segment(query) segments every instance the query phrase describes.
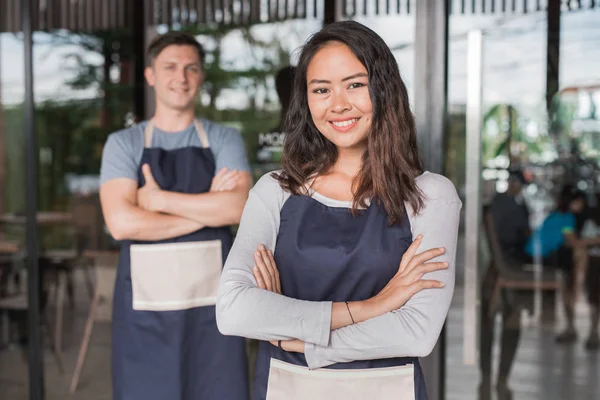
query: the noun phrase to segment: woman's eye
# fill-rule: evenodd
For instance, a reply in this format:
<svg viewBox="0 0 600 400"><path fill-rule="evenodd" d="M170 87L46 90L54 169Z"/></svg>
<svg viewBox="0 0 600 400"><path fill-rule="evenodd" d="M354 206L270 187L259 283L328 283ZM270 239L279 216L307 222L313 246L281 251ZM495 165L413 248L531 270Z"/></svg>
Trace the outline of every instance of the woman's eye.
<svg viewBox="0 0 600 400"><path fill-rule="evenodd" d="M362 83L354 83L349 86L350 90L351 89L359 88L365 86L367 86Z"/></svg>
<svg viewBox="0 0 600 400"><path fill-rule="evenodd" d="M323 88L318 88L320 89L316 89L312 92L318 94L323 94L328 92L328 90Z"/></svg>

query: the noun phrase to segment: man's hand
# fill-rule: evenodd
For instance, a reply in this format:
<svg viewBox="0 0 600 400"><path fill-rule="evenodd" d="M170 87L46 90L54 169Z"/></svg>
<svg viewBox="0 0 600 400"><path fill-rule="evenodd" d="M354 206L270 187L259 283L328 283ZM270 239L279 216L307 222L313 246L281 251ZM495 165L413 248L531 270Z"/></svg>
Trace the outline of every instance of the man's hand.
<svg viewBox="0 0 600 400"><path fill-rule="evenodd" d="M139 190L137 181L129 178L117 178L105 182L100 188L100 198L106 223L111 235L117 240L136 240L151 241L168 239L188 234L202 228L203 224L182 217L147 211L138 205L138 194ZM148 184L142 189L147 192ZM158 193L167 193L161 189Z"/></svg>
<svg viewBox="0 0 600 400"><path fill-rule="evenodd" d="M248 172L242 171L222 169L215 176L212 181L210 192L202 193L182 193L163 190L156 184L148 167L144 166L143 171L146 181L146 185L138 190L138 201L137 206L142 209L157 213L178 216L198 222L204 227L217 227L238 224L251 186L251 177Z"/></svg>
<svg viewBox="0 0 600 400"><path fill-rule="evenodd" d="M229 170L225 167L218 171L214 177L210 188L210 192L216 192L231 191L235 189L239 183L240 179L240 175L239 171L235 170Z"/></svg>
<svg viewBox="0 0 600 400"><path fill-rule="evenodd" d="M137 190L137 203L139 207L149 211L157 211L161 208L159 204L160 200L162 191L153 176L149 165L145 163L142 167L142 171L145 179L145 185Z"/></svg>

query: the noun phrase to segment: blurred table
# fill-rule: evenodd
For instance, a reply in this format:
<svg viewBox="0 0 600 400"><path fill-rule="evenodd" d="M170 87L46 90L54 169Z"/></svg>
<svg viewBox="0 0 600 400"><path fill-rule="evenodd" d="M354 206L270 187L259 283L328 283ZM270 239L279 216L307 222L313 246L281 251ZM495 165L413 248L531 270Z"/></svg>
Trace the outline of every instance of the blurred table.
<svg viewBox="0 0 600 400"><path fill-rule="evenodd" d="M71 222L73 219L72 213L68 212L47 212L38 212L36 218L38 224L45 225L59 224ZM0 224L13 225L22 225L26 224L27 220L26 216L22 214L16 214L12 213L10 214L4 214L0 215Z"/></svg>
<svg viewBox="0 0 600 400"><path fill-rule="evenodd" d="M0 238L0 254L4 255L9 254L14 254L18 252L20 248L19 243L16 241L2 240Z"/></svg>

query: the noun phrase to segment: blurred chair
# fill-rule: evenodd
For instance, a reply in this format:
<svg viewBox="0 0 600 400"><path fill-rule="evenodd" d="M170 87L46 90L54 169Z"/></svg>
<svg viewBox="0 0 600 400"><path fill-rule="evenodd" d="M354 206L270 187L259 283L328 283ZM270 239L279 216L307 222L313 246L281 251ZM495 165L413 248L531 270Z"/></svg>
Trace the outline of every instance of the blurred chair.
<svg viewBox="0 0 600 400"><path fill-rule="evenodd" d="M69 393L73 394L77 389L85 361L95 322L99 321L112 322L112 308L114 285L116 276L119 253L118 251L91 251L86 253L93 261L96 281L95 292L91 303L87 320L82 339L78 357L72 379Z"/></svg>
<svg viewBox="0 0 600 400"><path fill-rule="evenodd" d="M22 288L18 287L11 291L5 291L0 297L0 321L2 328L1 345L2 347L10 344L12 340L13 326L12 322L17 321L18 342L28 337L26 318L29 308L29 300L28 291ZM60 374L64 373L64 364L62 360L60 352L55 346L56 341L52 334L49 322L46 305L43 299L43 292L41 283L40 281L39 293L41 300L40 306L41 320L41 328L47 335L50 341L53 355ZM14 265L26 263L26 259L20 251L14 255L10 261L12 265L9 271L11 276L26 274L25 270ZM46 261L40 258L39 263L40 270L47 268ZM25 346L22 346L24 360L28 363L28 358Z"/></svg>
<svg viewBox="0 0 600 400"><path fill-rule="evenodd" d="M542 274L536 279L532 265L523 264L510 259L505 254L498 239L491 215L487 206L483 214L483 224L489 248L490 260L481 285L480 346L480 365L482 377L482 382L480 388L480 400L491 399L491 391L492 353L494 338L494 322L497 314L501 312L503 323L500 351L500 364L498 370L498 394L500 400L511 399L512 395L508 387L508 380L510 372L518 347L521 329L521 310L527 308L532 298L531 294L537 289L547 291L558 291L559 285L555 267L542 267Z"/></svg>
<svg viewBox="0 0 600 400"><path fill-rule="evenodd" d="M542 266L542 273L537 281L534 272L534 266L530 264L523 264L506 257L498 239L496 231L493 224L493 220L487 209L484 211L484 230L486 234L491 256L490 264L484 282L492 282L492 288L488 310L488 314L491 318L499 307L502 290L509 289L532 292L537 289L549 291L556 291L559 287L556 268Z"/></svg>
<svg viewBox="0 0 600 400"><path fill-rule="evenodd" d="M102 218L99 204L96 200L97 196L90 197L74 196L71 200L71 224L68 228L73 248L67 249L51 249L44 251L43 257L48 260L48 268L44 270L44 280L48 287L48 293L52 292L56 309L54 321L54 346L58 352L62 352L64 302L67 295L71 308L75 308L75 284L74 273L78 270L83 272L85 285L91 300L94 295L94 289L92 267L92 260L85 255L85 250L92 248L98 248L98 240Z"/></svg>

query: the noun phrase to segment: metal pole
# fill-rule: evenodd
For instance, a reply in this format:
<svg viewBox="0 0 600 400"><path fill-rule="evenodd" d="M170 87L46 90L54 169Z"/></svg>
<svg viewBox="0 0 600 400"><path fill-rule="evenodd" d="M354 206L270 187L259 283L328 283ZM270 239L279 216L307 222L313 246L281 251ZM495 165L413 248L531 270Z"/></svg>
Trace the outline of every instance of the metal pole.
<svg viewBox="0 0 600 400"><path fill-rule="evenodd" d="M449 15L448 0L420 0L416 2L415 67L414 103L418 144L422 159L427 170L437 173L444 173L445 137L447 124L448 50L448 25Z"/></svg>
<svg viewBox="0 0 600 400"><path fill-rule="evenodd" d="M38 162L35 126L35 110L33 84L33 31L32 22L33 18L32 0L22 0L21 5L23 30L24 34L25 90L24 124L26 139L26 174L27 178L26 185L26 260L28 272L28 336L29 351L28 355L29 369L29 399L34 400L44 400L43 358L41 338L40 293L40 274L38 260L37 213L37 166Z"/></svg>
<svg viewBox="0 0 600 400"><path fill-rule="evenodd" d="M148 119L152 118L155 112L156 100L153 88L146 84L144 73L145 68L148 64L148 60L146 56L146 50L153 39L158 35L157 26L153 15L155 8L147 5L144 9L145 16L144 20L149 24L144 26L145 32L143 39L143 62L144 70L135 73L140 73L139 79L141 79L141 84L143 88L144 94L143 102L145 103L144 114L139 117L143 119Z"/></svg>
<svg viewBox="0 0 600 400"><path fill-rule="evenodd" d="M343 20L342 0L325 0L323 4L324 10L323 8L323 13L324 17L323 24L326 25L339 21Z"/></svg>
<svg viewBox="0 0 600 400"><path fill-rule="evenodd" d="M0 79L0 188L5 188L5 176L6 172L5 167L5 154L4 125L4 109L2 97L2 83ZM4 196L0 194L0 214L4 213L5 208L4 205ZM0 76L2 75L1 66L1 57L2 53L1 44L2 40L0 38Z"/></svg>
<svg viewBox="0 0 600 400"><path fill-rule="evenodd" d="M415 101L414 105L416 120L418 145L426 169L432 172L439 173L444 173L444 153L447 128L448 49L449 0L420 0L416 2L415 49ZM426 380L428 396L432 400L445 400L446 336L446 330L444 325L438 341L431 354L421 361Z"/></svg>
<svg viewBox="0 0 600 400"><path fill-rule="evenodd" d="M465 232L465 288L463 333L463 360L465 364L474 365L477 359L478 289L479 247L481 219L481 143L482 121L482 78L483 60L482 55L483 35L481 30L475 30L468 33L467 74L467 100L466 123L466 183Z"/></svg>
<svg viewBox="0 0 600 400"><path fill-rule="evenodd" d="M37 148L35 128L35 110L33 86L33 53L32 0L22 0L21 5L21 16L24 35L25 87L24 125L26 138L26 174L27 178L26 185L26 261L28 272L28 338L29 350L28 354L29 372L29 399L34 400L44 400L43 359L40 326L40 274L38 262L37 213Z"/></svg>
<svg viewBox="0 0 600 400"><path fill-rule="evenodd" d="M561 0L549 0L547 8L547 51L546 74L546 105L548 114L552 119L552 104L554 96L559 91L559 77L560 55L561 5Z"/></svg>
<svg viewBox="0 0 600 400"><path fill-rule="evenodd" d="M133 28L134 50L135 59L133 60L134 68L133 74L134 88L134 109L136 121L139 122L145 119L146 115L145 88L145 79L144 75L145 65L145 47L146 41L145 37L147 28L145 24L147 15L149 8L145 1L136 2L137 8L133 11L133 5L130 5L129 14ZM172 14L172 8L168 11Z"/></svg>

